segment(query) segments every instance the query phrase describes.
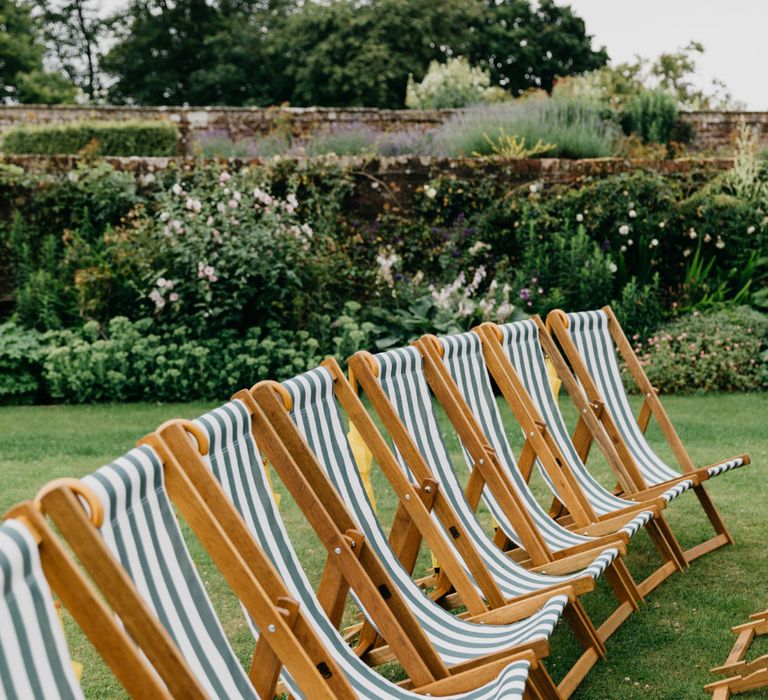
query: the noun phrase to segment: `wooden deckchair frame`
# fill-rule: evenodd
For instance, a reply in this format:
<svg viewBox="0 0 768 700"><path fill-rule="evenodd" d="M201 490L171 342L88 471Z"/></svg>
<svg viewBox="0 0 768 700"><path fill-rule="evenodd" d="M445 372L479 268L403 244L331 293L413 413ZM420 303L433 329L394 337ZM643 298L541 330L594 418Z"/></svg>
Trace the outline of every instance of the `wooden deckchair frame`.
<svg viewBox="0 0 768 700"><path fill-rule="evenodd" d="M568 317L562 310L554 310L547 316L546 325L553 332L586 396L587 404L579 407L584 420L580 422L574 435L574 444L586 463L592 441L605 441L605 433L617 449L623 468L616 471L620 486L628 498L646 500L662 493L673 485L690 479L693 483L693 489L716 534L711 538L686 550L684 554L688 563L701 556L720 547L733 543L733 539L714 503L701 482L709 478L708 467L696 468L658 397L659 391L650 382L610 306L605 306L600 310L607 315L611 337L643 397L643 401L637 419L641 432L645 432L652 416L656 420L683 473L678 477L652 487L648 485L624 442L609 412L568 331ZM750 463L749 454L740 455L745 466ZM599 420L604 429L596 427Z"/></svg>
<svg viewBox="0 0 768 700"><path fill-rule="evenodd" d="M200 495L165 445L155 433L141 440L155 449L163 464L165 483L169 496L213 560L260 630L264 631L257 643L249 676L258 695L269 699L274 695L282 660L286 661L291 675L303 692L328 700L354 695L353 691L304 618L297 602L293 599L266 557L249 536L235 545L211 511L227 500L223 492L216 492L217 483L209 484L204 498ZM49 488L40 499L42 506L77 555L87 572L107 595L106 585L118 581L134 604L143 602L131 581L107 548L94 524L87 518L75 494L90 493L88 487L80 481L76 491L67 483ZM207 451L205 435L190 421L178 421L197 439L200 450ZM155 630L150 626L142 632L150 642L155 635ZM147 610L142 624L149 624L155 617ZM187 434L183 433L184 441L195 449ZM239 516L233 510L230 522ZM94 494L88 502L98 502Z"/></svg>
<svg viewBox="0 0 768 700"><path fill-rule="evenodd" d="M524 430L540 434L538 445L532 441L531 450L550 475L560 467L573 476L567 460L547 430L544 421L522 381L501 347L502 330L494 323L486 323L475 330L481 339L486 364L505 400ZM623 514L633 515L645 510L651 510L655 516L644 526L648 534L665 563L637 586L643 596L653 590L677 570L681 572L688 566L683 551L662 513L667 504L661 497L653 497L636 505L599 516L590 508L591 524L585 527L574 514L567 500L564 505L568 510L568 515L557 519L564 524L571 523L578 532L589 533L605 532L605 528L620 528L626 519ZM554 342L540 318L534 315L531 319L536 325L541 347L569 393L579 390ZM621 459L610 440L604 439L598 444L609 463L620 463ZM578 482L572 477L573 485L586 499ZM580 416L588 409L584 406L580 412Z"/></svg>
<svg viewBox="0 0 768 700"><path fill-rule="evenodd" d="M362 388L417 481L422 485L427 480L434 483L434 476L377 380L378 367L372 355L365 351L360 351L349 359L350 372ZM572 693L598 659L605 655L604 637L595 628L580 601L576 600L567 606L565 616L584 651L582 655L558 686L559 692L567 698ZM487 474L493 478L499 471L493 466L490 459L478 464L476 483L470 487L477 490L477 501L484 483L479 477ZM593 589L595 584L591 577L579 577L574 584L584 580L589 581L589 589L582 591L576 590L579 595ZM552 559L542 567L548 571L557 570L557 566ZM614 628L603 627L603 633L610 636ZM629 605L635 610L638 604L633 600ZM526 518L530 520L522 504L519 504ZM456 514L451 514L452 520L457 520ZM535 531L535 535L541 540L541 534ZM619 609L624 610L623 602ZM510 497L517 497L511 492Z"/></svg>
<svg viewBox="0 0 768 700"><path fill-rule="evenodd" d="M165 698L169 700L174 697L206 698L205 694L164 629L158 625L157 637L150 639L144 657L134 640L142 638L151 627L142 628L143 614L148 611L140 605L135 610L125 604L125 590L119 585L103 592L110 602L117 600L119 613L124 626L119 625L112 612L47 523L39 506L25 500L12 508L2 517L16 519L22 522L37 542L43 572L52 590L62 602L121 684L133 698ZM94 521L99 521L99 511L95 508L90 511ZM75 480L59 480L69 483Z"/></svg>
<svg viewBox="0 0 768 700"><path fill-rule="evenodd" d="M760 688L768 687L768 655L761 656L751 661L746 661L745 658L751 644L756 637L768 634L768 609L750 616L749 621L731 628L737 637L732 649L723 665L711 669L712 673L729 676L704 686L706 691L712 693L713 700L728 700L732 695Z"/></svg>
<svg viewBox="0 0 768 700"><path fill-rule="evenodd" d="M496 471L506 477L504 487L513 493L517 492L499 461L498 456L488 443L470 408L450 376L441 355L442 346L435 336L427 336L414 343L422 354L426 378L432 390L448 416L462 443L477 465L483 461L492 463ZM621 624L638 608L642 597L625 563L617 557L606 569L604 573L620 604L598 629L601 640L606 641ZM516 498L530 523L530 527L535 529L546 549L547 556L554 562L568 562L568 570L588 565L600 552L609 547L617 547L622 555L626 552L626 541L622 536L603 537L591 542L554 552L548 547L522 502ZM521 540L526 545L518 525L522 522L518 512L505 510ZM533 442L538 432L534 429L527 432L527 437ZM487 482L498 503L500 492ZM529 565L531 569L550 571L547 567ZM530 563L536 563L532 555Z"/></svg>

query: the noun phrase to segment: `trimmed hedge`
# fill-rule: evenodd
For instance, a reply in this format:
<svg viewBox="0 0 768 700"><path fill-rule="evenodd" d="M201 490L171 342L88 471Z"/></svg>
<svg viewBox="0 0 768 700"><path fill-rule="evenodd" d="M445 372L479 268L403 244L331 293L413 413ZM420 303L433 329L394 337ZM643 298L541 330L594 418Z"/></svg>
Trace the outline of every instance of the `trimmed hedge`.
<svg viewBox="0 0 768 700"><path fill-rule="evenodd" d="M96 156L173 156L177 154L178 131L176 125L168 121L134 121L97 122L83 121L60 125L43 125L12 127L2 134L1 150L8 154L35 154L46 155L69 154L84 154Z"/></svg>

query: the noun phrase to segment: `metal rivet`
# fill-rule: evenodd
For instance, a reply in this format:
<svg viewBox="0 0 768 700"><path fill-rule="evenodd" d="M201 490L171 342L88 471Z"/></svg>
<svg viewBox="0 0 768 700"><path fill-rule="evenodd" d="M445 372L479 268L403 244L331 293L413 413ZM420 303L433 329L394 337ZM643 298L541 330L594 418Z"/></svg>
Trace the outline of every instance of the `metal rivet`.
<svg viewBox="0 0 768 700"><path fill-rule="evenodd" d="M479 461L479 464L482 464L480 465L484 464L484 459L481 458Z"/></svg>
<svg viewBox="0 0 768 700"><path fill-rule="evenodd" d="M411 498L410 494L406 494L405 493L404 498L408 502Z"/></svg>
<svg viewBox="0 0 768 700"><path fill-rule="evenodd" d="M587 409L585 407L583 410L582 408L582 413L585 414L587 413Z"/></svg>
<svg viewBox="0 0 768 700"><path fill-rule="evenodd" d="M650 398L651 394L649 391L647 394L646 392L646 397L649 398Z"/></svg>
<svg viewBox="0 0 768 700"><path fill-rule="evenodd" d="M432 489L431 490L431 486L426 486L425 485L424 490L427 493L431 493Z"/></svg>
<svg viewBox="0 0 768 700"><path fill-rule="evenodd" d="M336 547L334 550L334 553L338 555L341 554L342 551L340 547Z"/></svg>
<svg viewBox="0 0 768 700"><path fill-rule="evenodd" d="M273 624L269 624L267 628L270 633L274 633L276 630L276 626Z"/></svg>
<svg viewBox="0 0 768 700"><path fill-rule="evenodd" d="M356 543L354 540L350 542L350 547L351 549L355 549L356 545Z"/></svg>
<svg viewBox="0 0 768 700"><path fill-rule="evenodd" d="M529 434L530 437L533 437L534 436L534 432L532 430Z"/></svg>

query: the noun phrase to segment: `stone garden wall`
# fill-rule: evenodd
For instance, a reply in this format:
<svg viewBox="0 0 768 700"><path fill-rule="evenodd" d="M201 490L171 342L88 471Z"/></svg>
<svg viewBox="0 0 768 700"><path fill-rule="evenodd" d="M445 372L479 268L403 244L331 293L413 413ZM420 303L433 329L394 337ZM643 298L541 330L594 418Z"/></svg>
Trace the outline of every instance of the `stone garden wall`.
<svg viewBox="0 0 768 700"><path fill-rule="evenodd" d="M64 123L82 119L105 120L146 119L166 119L177 123L181 135L179 150L182 155L191 155L194 141L201 136L224 137L235 140L279 130L297 137L328 131L346 124L365 124L373 128L388 131L404 130L414 128L427 129L437 125L450 116L453 110L384 110L361 108L334 109L330 108L295 108L285 107L263 108L203 107L140 107L47 105L0 105L0 129L16 124ZM715 155L731 148L741 116L756 130L762 143L768 148L768 112L692 112L681 115L684 120L693 124L695 134L690 150Z"/></svg>

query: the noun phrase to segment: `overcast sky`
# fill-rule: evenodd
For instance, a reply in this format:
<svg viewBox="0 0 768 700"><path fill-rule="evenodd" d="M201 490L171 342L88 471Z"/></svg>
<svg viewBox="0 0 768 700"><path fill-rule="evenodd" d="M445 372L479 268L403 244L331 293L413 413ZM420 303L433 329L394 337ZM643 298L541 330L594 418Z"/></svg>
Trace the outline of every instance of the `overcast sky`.
<svg viewBox="0 0 768 700"><path fill-rule="evenodd" d="M588 33L593 34L595 46L605 46L613 62L629 61L637 54L647 58L654 58L663 52L671 52L694 40L703 44L707 52L699 59L699 81L703 84L716 77L724 81L734 98L753 110L768 110L768 0L571 0L567 3L585 20ZM102 9L107 12L125 5L125 0L101 0Z"/></svg>

